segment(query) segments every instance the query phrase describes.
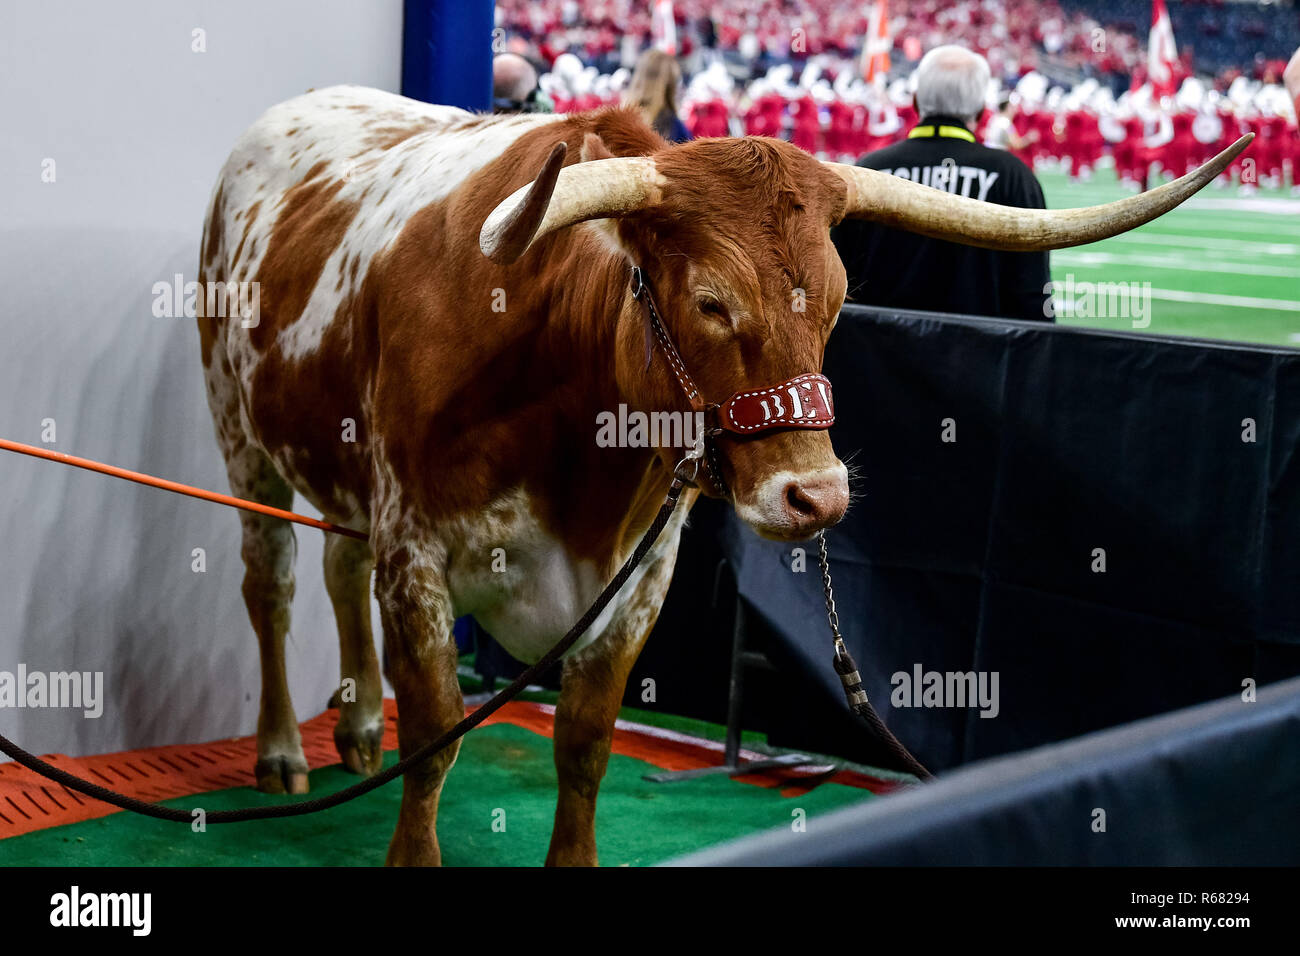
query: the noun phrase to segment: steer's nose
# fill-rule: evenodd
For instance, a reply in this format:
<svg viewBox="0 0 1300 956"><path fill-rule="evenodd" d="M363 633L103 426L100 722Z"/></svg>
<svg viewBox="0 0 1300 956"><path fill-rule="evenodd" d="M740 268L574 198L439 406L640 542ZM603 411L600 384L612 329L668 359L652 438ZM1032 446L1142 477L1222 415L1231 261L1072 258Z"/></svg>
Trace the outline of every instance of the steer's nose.
<svg viewBox="0 0 1300 956"><path fill-rule="evenodd" d="M848 486L841 468L829 472L788 480L784 487L783 500L784 515L792 531L798 534L808 535L837 523L843 516L847 508L849 497Z"/></svg>
<svg viewBox="0 0 1300 956"><path fill-rule="evenodd" d="M785 471L769 476L750 494L739 493L735 500L736 513L762 537L783 541L805 540L820 530L832 526L842 518L848 506L849 494L847 468L837 460L832 467L818 470L800 471Z"/></svg>

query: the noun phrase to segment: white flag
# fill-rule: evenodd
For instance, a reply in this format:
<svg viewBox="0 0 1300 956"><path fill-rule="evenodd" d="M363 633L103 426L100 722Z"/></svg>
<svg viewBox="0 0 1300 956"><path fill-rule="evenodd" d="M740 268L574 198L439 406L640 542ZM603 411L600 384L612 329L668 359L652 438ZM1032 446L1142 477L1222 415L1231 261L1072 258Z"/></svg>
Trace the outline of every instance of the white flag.
<svg viewBox="0 0 1300 956"><path fill-rule="evenodd" d="M1163 0L1153 0L1152 24L1149 36L1148 63L1148 75L1154 96L1169 96L1174 94L1174 66L1177 60L1177 54L1171 22Z"/></svg>

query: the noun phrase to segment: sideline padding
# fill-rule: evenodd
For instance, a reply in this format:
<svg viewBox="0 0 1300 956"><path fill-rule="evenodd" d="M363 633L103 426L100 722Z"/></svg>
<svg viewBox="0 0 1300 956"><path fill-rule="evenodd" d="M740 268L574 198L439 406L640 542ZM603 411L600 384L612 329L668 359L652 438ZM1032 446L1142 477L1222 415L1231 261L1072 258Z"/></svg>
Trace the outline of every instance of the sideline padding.
<svg viewBox="0 0 1300 956"><path fill-rule="evenodd" d="M252 768L256 759L256 738L251 736L209 743L176 745L79 758L51 754L44 759L74 774L127 795L154 802L254 784ZM0 763L0 839L125 811L53 783L14 762ZM691 770L722 764L723 743L619 719L613 736L612 751L672 771ZM784 796L798 796L827 781L866 790L879 795L901 788L905 783L823 764L735 777L738 782L780 790ZM332 737L337 713L330 710L300 725L304 754L313 769L340 763ZM510 723L548 738L553 736L554 705L512 700L481 724ZM386 752L398 749L395 700L384 699L385 727L383 748ZM761 759L764 754L742 749L743 760Z"/></svg>
<svg viewBox="0 0 1300 956"><path fill-rule="evenodd" d="M935 771L1112 727L1236 693L1248 677L1263 685L1300 674L1300 414L1300 349L848 306L827 347L825 369L835 388L838 421L829 434L838 454L858 472L846 520L827 534L841 627L881 718L921 761ZM746 608L750 641L766 650L779 672L746 684L745 727L767 732L772 744L835 753L876 766L886 760L847 709L831 661L814 548L807 550L807 573L792 573L792 546L759 540L728 511L706 501L695 508L663 616L629 684L661 675L688 654L694 667L659 684L661 707L718 721L725 709L730 618L715 620L702 641L699 610L709 607L716 558L730 560ZM983 719L973 707L891 707L892 676L919 667L925 671L999 674L998 716ZM1106 570L1093 570L1102 551Z"/></svg>
<svg viewBox="0 0 1300 956"><path fill-rule="evenodd" d="M810 822L807 833L793 834L786 827L679 858L668 865L697 866L827 865L1091 865L1300 865L1300 814L1296 813L1300 779L1300 684L1299 678L1262 689L1255 704L1229 698L1014 756L981 762L892 798L847 808ZM1105 811L1105 832L1094 831L1097 809Z"/></svg>

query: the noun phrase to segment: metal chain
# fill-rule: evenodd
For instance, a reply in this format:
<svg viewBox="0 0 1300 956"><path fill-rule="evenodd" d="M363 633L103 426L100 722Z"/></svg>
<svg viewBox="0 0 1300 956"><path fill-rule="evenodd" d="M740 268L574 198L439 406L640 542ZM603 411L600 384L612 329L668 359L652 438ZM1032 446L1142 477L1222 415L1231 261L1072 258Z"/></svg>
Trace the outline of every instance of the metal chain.
<svg viewBox="0 0 1300 956"><path fill-rule="evenodd" d="M837 658L844 658L846 651L839 628L839 621L834 598L824 530L817 532L820 566L828 621L833 637L835 653Z"/></svg>
<svg viewBox="0 0 1300 956"><path fill-rule="evenodd" d="M842 683L849 709L866 721L877 738L888 750L898 765L923 780L930 779L931 775L886 726L870 703L856 664L845 645L840 631L830 574L825 532L817 533L820 566L828 621L834 642L835 659L833 666Z"/></svg>

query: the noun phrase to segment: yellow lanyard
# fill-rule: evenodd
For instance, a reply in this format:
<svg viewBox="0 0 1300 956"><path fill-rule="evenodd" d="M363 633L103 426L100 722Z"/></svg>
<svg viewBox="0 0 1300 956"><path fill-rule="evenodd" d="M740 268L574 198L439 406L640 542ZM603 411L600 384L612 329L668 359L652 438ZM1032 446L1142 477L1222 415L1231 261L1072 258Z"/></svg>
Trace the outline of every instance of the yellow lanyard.
<svg viewBox="0 0 1300 956"><path fill-rule="evenodd" d="M914 127L908 134L908 138L932 138L936 135L940 137L961 139L974 143L975 139L974 135L967 129L960 127L945 125L938 126L936 132L936 127L932 125Z"/></svg>

